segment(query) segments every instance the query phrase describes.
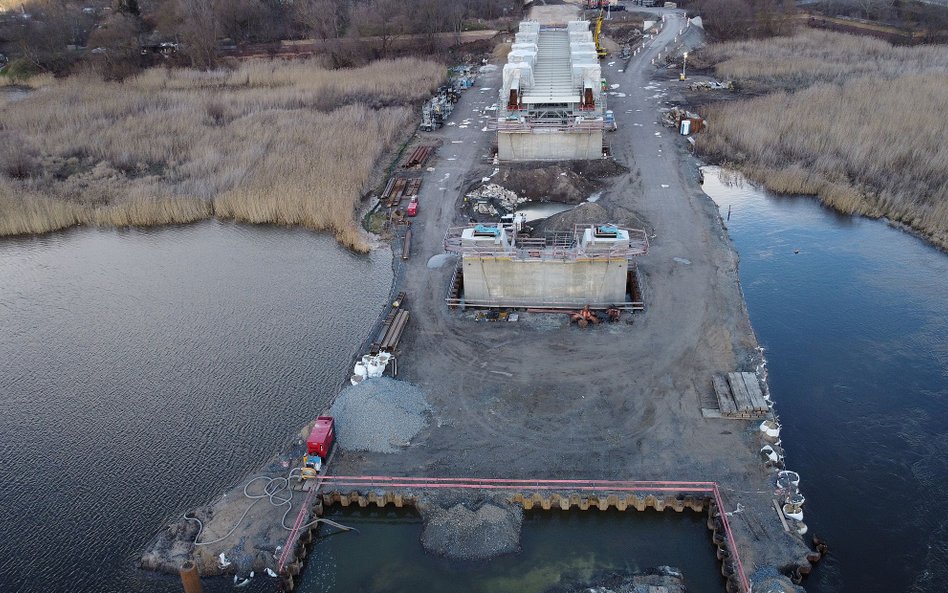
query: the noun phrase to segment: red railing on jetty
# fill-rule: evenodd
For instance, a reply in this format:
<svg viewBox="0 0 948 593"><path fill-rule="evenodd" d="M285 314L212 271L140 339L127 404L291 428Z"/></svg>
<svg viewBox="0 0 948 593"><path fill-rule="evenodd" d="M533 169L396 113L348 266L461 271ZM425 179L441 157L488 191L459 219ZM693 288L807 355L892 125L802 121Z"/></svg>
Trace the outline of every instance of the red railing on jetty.
<svg viewBox="0 0 948 593"><path fill-rule="evenodd" d="M750 593L750 584L743 567L717 482L667 481L581 480L562 479L558 480L507 479L489 478L452 478L389 476L349 476L327 475L318 477L318 481L309 492L279 559L278 572L282 573L287 561L291 556L302 527L309 516L313 496L321 486L334 487L350 487L367 489L386 488L494 490L563 490L642 493L667 492L705 494L713 498L719 512L728 545L734 562L742 593Z"/></svg>

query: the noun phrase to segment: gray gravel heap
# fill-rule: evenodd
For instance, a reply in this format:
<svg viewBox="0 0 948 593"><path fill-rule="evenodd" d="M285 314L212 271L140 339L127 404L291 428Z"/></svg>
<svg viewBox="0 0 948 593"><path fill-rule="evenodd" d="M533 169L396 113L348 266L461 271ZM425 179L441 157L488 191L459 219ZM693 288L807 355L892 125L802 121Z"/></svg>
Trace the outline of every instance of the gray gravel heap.
<svg viewBox="0 0 948 593"><path fill-rule="evenodd" d="M338 444L345 450L385 453L394 453L410 444L411 439L417 435L427 424L429 406L422 390L411 384L386 377L367 379L358 385L347 387L338 396L331 409L331 415L335 418Z"/></svg>
<svg viewBox="0 0 948 593"><path fill-rule="evenodd" d="M454 559L486 559L509 553L517 552L520 548L520 536L523 517L523 510L518 506L506 504L484 503L474 511L461 504L456 504L448 508L437 506L425 506L420 509L426 523L421 538L422 546L430 552Z"/></svg>

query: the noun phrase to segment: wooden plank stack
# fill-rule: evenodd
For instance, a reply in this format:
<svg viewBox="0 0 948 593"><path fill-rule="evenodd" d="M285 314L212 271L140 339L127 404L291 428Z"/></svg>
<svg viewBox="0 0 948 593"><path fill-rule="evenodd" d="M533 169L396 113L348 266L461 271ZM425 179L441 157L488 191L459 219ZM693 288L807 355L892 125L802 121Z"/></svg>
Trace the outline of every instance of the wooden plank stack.
<svg viewBox="0 0 948 593"><path fill-rule="evenodd" d="M769 410L768 402L763 397L759 382L755 373L746 373L736 372L725 375L712 375L712 384L718 404L721 415L725 417L747 419L765 417Z"/></svg>

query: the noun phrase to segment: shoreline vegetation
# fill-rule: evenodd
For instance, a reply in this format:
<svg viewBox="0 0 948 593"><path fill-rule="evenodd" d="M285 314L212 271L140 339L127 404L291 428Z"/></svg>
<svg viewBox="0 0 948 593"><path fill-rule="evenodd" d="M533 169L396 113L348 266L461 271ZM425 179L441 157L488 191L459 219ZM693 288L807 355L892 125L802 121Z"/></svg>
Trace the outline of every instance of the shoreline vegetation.
<svg viewBox="0 0 948 593"><path fill-rule="evenodd" d="M709 122L707 131L696 138L698 153L733 168L776 193L813 195L840 212L888 219L907 226L944 250L948 248L948 121L942 116L948 103L948 45L897 47L881 40L829 32L808 30L789 37L714 44L701 51L702 64L714 68L717 78L734 80L740 92L752 97L712 104L703 110Z"/></svg>
<svg viewBox="0 0 948 593"><path fill-rule="evenodd" d="M0 236L44 233L79 225L123 227L189 223L215 216L242 222L298 225L312 230L332 232L341 244L360 253L369 248L354 216L379 162L415 123L415 106L442 83L447 73L442 63L412 58L377 61L359 68L329 70L316 61L246 61L233 70L149 69L119 84L80 74L59 80L42 77L35 89L13 100L0 100Z"/></svg>

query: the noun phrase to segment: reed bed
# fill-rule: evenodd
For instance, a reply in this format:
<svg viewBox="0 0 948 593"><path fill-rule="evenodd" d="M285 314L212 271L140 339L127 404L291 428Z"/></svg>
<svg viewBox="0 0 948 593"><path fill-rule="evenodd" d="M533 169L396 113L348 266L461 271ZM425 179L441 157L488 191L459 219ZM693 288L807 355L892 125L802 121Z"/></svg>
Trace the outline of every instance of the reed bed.
<svg viewBox="0 0 948 593"><path fill-rule="evenodd" d="M854 78L869 75L886 80L910 74L945 73L948 69L948 47L941 45L924 45L909 47L894 46L885 41L866 36L857 36L812 29L806 29L792 36L713 44L700 51L700 63L713 65L717 76L726 79L735 79L744 84L761 84L786 90L803 88L819 82L841 83Z"/></svg>
<svg viewBox="0 0 948 593"><path fill-rule="evenodd" d="M781 90L759 97L717 104L707 108L708 130L697 137L697 150L715 160L728 163L778 193L815 195L838 211L892 219L912 227L943 248L948 248L948 120L943 115L948 106L948 47L897 48L878 40L824 32L810 32L791 38L757 42L727 43L709 53L726 59L718 67L719 75L728 72L742 85L747 78L780 88L796 87L793 91ZM772 70L756 64L760 54L776 62ZM799 40L818 41L821 45L806 48ZM849 60L848 73L840 66Z"/></svg>
<svg viewBox="0 0 948 593"><path fill-rule="evenodd" d="M247 222L299 225L316 230L330 230L347 247L363 252L367 247L352 216L380 158L409 130L414 118L413 104L429 95L443 81L445 70L440 64L414 59L380 61L354 70L327 70L312 62L249 62L232 71L151 70L119 84L78 76L48 84L26 98L0 105L0 235L48 232L77 224L132 226L191 222L215 215Z"/></svg>

